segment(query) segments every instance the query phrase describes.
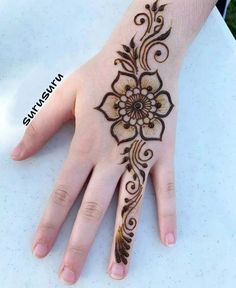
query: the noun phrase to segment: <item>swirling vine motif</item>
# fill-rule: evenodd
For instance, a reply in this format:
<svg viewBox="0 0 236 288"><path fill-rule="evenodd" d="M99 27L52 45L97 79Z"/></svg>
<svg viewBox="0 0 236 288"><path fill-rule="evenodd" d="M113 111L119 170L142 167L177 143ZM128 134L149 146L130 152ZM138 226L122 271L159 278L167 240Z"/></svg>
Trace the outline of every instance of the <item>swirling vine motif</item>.
<svg viewBox="0 0 236 288"><path fill-rule="evenodd" d="M117 262L122 263L126 265L128 263L129 251L137 221L135 217L135 209L139 203L143 193L148 166L148 162L153 156L153 151L144 147L147 141L162 141L162 137L165 129L165 124L163 119L169 115L174 106L172 102L170 93L163 88L163 82L157 69L152 69L150 62L151 58L158 64L165 62L169 56L169 49L165 41L171 34L172 26L164 30L165 23L163 15L167 4L159 5L159 0L155 0L153 4L149 4L145 5L145 11L136 15L134 18L135 25L145 27L144 31L139 40L135 34L127 45L122 45L122 50L117 52L118 56L113 63L116 65L121 65L124 71L119 71L117 76L111 85L111 92L106 93L100 105L94 108L102 112L108 121L113 121L110 130L112 135L118 144L132 141L131 145L123 150L121 164L125 166L132 179L125 184L125 189L128 194L124 199L124 205L121 212L122 222L117 228L115 240L115 257ZM137 140L138 136L142 138Z"/></svg>
<svg viewBox="0 0 236 288"><path fill-rule="evenodd" d="M147 25L145 31L140 39L140 46L137 48L133 37L128 45L130 46L122 45L124 51L117 51L120 57L115 60L116 66L119 62L122 65L123 69L129 72L137 74L139 69L137 61L141 69L147 71L151 70L150 66L148 62L148 56L152 48L155 47L155 51L153 55L154 60L158 63L162 63L166 61L169 56L169 49L167 45L163 41L167 39L171 32L171 27L165 32L161 33L163 29L164 25L164 18L162 14L168 4L158 5L159 0L157 0L152 5L146 4L145 8L147 12L143 12L138 14L134 17L134 23L139 26Z"/></svg>
<svg viewBox="0 0 236 288"><path fill-rule="evenodd" d="M130 147L126 147L121 155L124 155L123 159L121 163L122 164L126 163L126 168L132 175L133 179L127 182L125 186L126 190L131 197L130 198L126 197L124 200L125 204L122 209L121 214L123 220L122 225L118 227L115 245L115 256L118 263L122 262L127 265L127 259L129 256L128 250L130 249L130 244L134 235L133 231L137 224L137 220L130 214L137 206L142 196L144 181L145 183L146 175L145 170L148 166L147 162L153 157L153 151L150 149L144 149L144 145L147 143L142 140L137 140L132 143Z"/></svg>

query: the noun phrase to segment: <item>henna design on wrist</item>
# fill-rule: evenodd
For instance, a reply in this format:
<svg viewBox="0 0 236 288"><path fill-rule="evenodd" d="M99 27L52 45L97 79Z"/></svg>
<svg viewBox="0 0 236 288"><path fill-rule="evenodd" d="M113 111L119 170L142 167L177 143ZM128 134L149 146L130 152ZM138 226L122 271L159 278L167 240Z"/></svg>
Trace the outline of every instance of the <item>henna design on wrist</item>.
<svg viewBox="0 0 236 288"><path fill-rule="evenodd" d="M111 92L106 93L100 105L94 108L102 112L107 120L113 122L110 129L111 134L117 142L119 144L132 141L131 145L124 149L122 162L119 164L126 164L126 168L133 180L128 181L125 186L126 192L132 197L124 199L125 205L121 211L122 223L118 228L115 241L115 256L118 263L122 262L127 265L127 259L129 255L130 244L134 235L133 231L136 226L137 220L130 214L137 206L142 196L146 177L145 171L148 167L148 162L153 156L153 150L147 149L141 154L147 141L152 140L161 141L165 130L165 123L163 119L170 114L174 106L169 92L163 89L163 82L158 70L151 67L151 56L157 64L161 64L168 59L170 52L165 40L170 36L172 27L164 31L164 12L167 4L159 5L159 0L153 2L155 3L145 5L145 11L138 14L134 17L134 25L146 27L140 39L136 39L136 33L131 39L128 45L122 45L122 51L117 51L118 57L114 61L114 65L121 65L123 71L118 71L118 75L111 84Z"/></svg>

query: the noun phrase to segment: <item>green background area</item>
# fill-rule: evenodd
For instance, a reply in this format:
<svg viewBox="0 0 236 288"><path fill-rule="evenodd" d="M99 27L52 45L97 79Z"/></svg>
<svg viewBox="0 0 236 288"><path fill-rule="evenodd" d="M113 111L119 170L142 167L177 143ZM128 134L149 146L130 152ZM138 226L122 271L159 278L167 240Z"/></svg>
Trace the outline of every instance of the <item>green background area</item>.
<svg viewBox="0 0 236 288"><path fill-rule="evenodd" d="M231 0L230 4L229 5L226 17L226 22L235 38L236 40L236 0Z"/></svg>

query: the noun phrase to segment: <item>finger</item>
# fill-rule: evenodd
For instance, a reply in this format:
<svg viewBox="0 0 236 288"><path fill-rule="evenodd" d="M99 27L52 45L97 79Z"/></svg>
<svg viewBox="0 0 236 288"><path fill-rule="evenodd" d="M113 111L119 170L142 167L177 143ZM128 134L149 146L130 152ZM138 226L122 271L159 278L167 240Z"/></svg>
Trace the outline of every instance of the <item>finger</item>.
<svg viewBox="0 0 236 288"><path fill-rule="evenodd" d="M117 165L112 167L106 163L99 163L94 169L88 185L84 195L84 197L75 222L73 228L71 236L61 265L60 266L59 273L62 280L71 284L77 281L77 280L80 275L90 248L92 244L103 217L108 207L118 181L122 172L121 170L117 169Z"/></svg>
<svg viewBox="0 0 236 288"><path fill-rule="evenodd" d="M173 246L176 241L176 202L174 172L172 161L163 161L165 162L160 161L155 164L150 172L152 179L157 201L158 215L159 223L160 237L163 244L169 246Z"/></svg>
<svg viewBox="0 0 236 288"><path fill-rule="evenodd" d="M111 251L111 255L108 267L108 272L113 279L122 279L127 275L132 251L133 242L139 218L141 206L147 178L149 167L148 161L152 158L153 154L152 150L143 148L146 142L140 141L134 141L130 147L131 148L125 148L123 161L125 161L127 169L122 177L118 202L114 235Z"/></svg>
<svg viewBox="0 0 236 288"><path fill-rule="evenodd" d="M135 184L135 188L136 192L134 194L133 191L130 176L126 172L122 178L119 195L117 212L116 217L115 229L114 233L110 259L108 267L108 272L112 278L117 279L123 279L128 273L128 268L130 261L131 256L134 237L139 219L140 210L142 202L143 195L146 184L145 182L142 186L142 188L138 188L137 184ZM130 181L129 188L125 187ZM122 214L123 211L125 211L123 215Z"/></svg>
<svg viewBox="0 0 236 288"><path fill-rule="evenodd" d="M92 168L93 164L87 154L82 153L78 148L75 148L76 144L76 139L74 136L68 156L64 164L57 180L54 186L53 192L50 196L48 203L36 231L33 243L32 244L32 251L34 255L40 258L46 256L52 247L63 223L70 209L83 186Z"/></svg>
<svg viewBox="0 0 236 288"><path fill-rule="evenodd" d="M64 123L73 118L73 112L76 95L76 89L75 80L76 74L72 74L69 78L63 82L52 94L47 100L47 101L27 127L23 137L19 143L15 148L12 153L11 157L15 160L22 160L27 158L37 152L48 140L62 125Z"/></svg>

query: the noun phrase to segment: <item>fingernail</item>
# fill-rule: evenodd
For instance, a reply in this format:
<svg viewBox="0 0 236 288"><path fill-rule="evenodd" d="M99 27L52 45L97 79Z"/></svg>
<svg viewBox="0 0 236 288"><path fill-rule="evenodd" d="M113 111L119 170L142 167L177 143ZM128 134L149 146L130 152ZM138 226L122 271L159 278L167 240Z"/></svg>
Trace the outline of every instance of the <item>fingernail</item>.
<svg viewBox="0 0 236 288"><path fill-rule="evenodd" d="M63 280L68 283L74 283L76 279L75 273L70 269L68 267L64 267L63 272L62 270L60 277L61 275L62 280Z"/></svg>
<svg viewBox="0 0 236 288"><path fill-rule="evenodd" d="M175 237L173 233L167 233L165 237L165 244L170 247L173 246L174 246L175 242Z"/></svg>
<svg viewBox="0 0 236 288"><path fill-rule="evenodd" d="M122 279L124 276L124 268L122 264L113 263L110 270L111 272L110 271L110 276L115 279Z"/></svg>
<svg viewBox="0 0 236 288"><path fill-rule="evenodd" d="M35 247L33 251L35 256L40 257L42 257L46 255L47 253L47 248L45 244L38 243Z"/></svg>
<svg viewBox="0 0 236 288"><path fill-rule="evenodd" d="M19 159L22 155L23 153L22 148L23 150L23 146L20 142L14 149L11 155L12 159Z"/></svg>

